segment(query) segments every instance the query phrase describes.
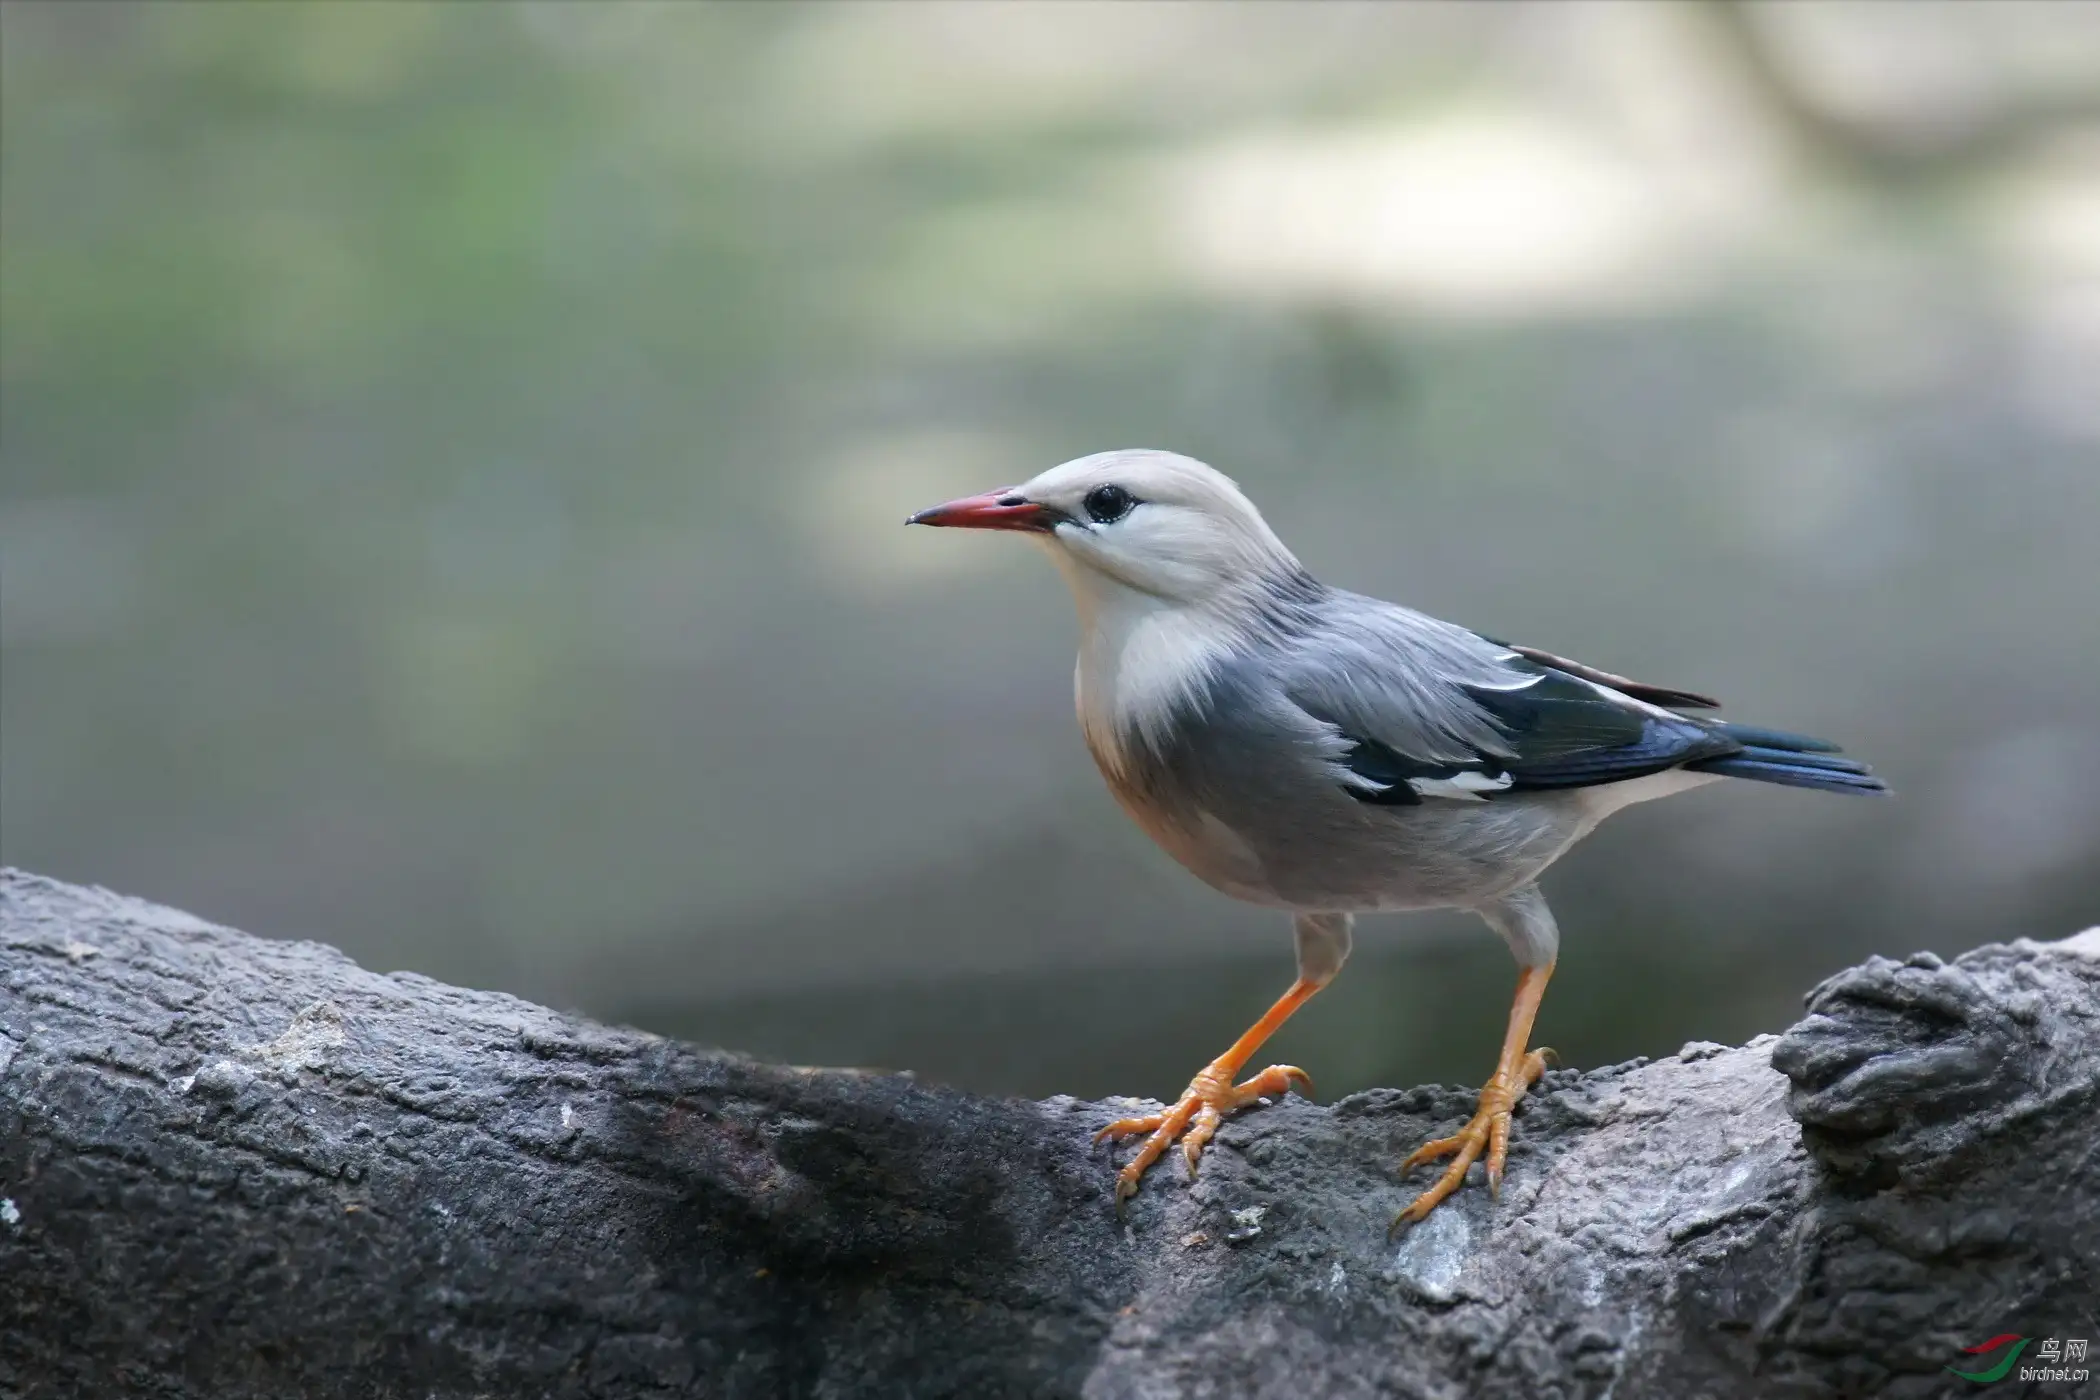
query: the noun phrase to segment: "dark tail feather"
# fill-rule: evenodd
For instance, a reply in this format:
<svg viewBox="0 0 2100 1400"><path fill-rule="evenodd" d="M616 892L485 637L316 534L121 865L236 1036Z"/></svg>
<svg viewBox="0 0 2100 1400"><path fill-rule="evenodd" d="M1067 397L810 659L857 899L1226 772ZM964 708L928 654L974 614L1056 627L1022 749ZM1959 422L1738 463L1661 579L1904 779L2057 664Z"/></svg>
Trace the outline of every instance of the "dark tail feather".
<svg viewBox="0 0 2100 1400"><path fill-rule="evenodd" d="M1755 760L1743 756L1708 760L1688 765L1691 770L1808 789L1853 794L1886 794L1889 790L1887 784L1875 775L1833 771L1810 766Z"/></svg>
<svg viewBox="0 0 2100 1400"><path fill-rule="evenodd" d="M1841 748L1834 743L1805 735L1729 722L1713 722L1712 726L1728 736L1747 746L1770 748L1792 753L1837 753Z"/></svg>
<svg viewBox="0 0 2100 1400"><path fill-rule="evenodd" d="M1742 752L1688 764L1690 770L1807 789L1855 794L1884 794L1890 789L1867 765L1836 756L1837 745L1811 737L1723 722L1713 727L1744 745Z"/></svg>

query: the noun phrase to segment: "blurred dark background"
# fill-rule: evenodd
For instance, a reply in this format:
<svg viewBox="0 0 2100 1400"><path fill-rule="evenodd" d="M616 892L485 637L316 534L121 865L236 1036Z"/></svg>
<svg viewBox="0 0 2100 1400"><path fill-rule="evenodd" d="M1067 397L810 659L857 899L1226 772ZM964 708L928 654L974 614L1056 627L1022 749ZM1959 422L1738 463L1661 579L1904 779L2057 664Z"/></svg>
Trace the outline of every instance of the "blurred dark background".
<svg viewBox="0 0 2100 1400"><path fill-rule="evenodd" d="M143 4L9 3L0 24L0 858L402 967L793 1061L894 1066L988 1090L1171 1095L1289 980L1286 923L1201 888L1116 813L1069 713L1074 621L1052 570L1014 541L903 530L908 510L1113 445L1173 447L1234 473L1319 576L1647 679L1721 693L1732 717L1834 736L1881 766L1899 797L1873 804L1736 784L1623 815L1549 876L1566 950L1539 1034L1580 1066L1784 1027L1816 978L1867 955L2073 933L2100 910L2100 5ZM1504 949L1468 916L1367 919L1354 965L1275 1045L1324 1091L1487 1073L1514 972Z"/></svg>

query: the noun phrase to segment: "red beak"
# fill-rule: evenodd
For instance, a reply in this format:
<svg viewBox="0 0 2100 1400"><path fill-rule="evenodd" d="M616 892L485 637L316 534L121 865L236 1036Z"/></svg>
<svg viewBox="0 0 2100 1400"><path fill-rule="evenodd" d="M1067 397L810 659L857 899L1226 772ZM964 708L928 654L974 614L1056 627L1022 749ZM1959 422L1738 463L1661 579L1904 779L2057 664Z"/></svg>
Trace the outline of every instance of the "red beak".
<svg viewBox="0 0 2100 1400"><path fill-rule="evenodd" d="M1056 513L1009 488L954 500L921 511L909 517L906 523L941 527L1046 532L1053 530L1059 518Z"/></svg>

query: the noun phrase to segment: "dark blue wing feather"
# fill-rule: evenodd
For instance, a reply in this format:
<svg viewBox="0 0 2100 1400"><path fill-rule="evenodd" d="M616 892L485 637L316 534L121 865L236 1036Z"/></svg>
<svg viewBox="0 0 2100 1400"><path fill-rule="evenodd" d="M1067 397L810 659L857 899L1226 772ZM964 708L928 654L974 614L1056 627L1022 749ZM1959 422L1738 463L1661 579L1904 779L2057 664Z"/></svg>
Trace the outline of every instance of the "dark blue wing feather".
<svg viewBox="0 0 2100 1400"><path fill-rule="evenodd" d="M1591 683L1542 668L1541 680L1520 690L1472 691L1473 697L1507 733L1515 754L1504 762L1514 790L1586 786L1621 781L1660 772L1696 760L1740 752L1740 744L1699 721L1678 718L1631 702Z"/></svg>
<svg viewBox="0 0 2100 1400"><path fill-rule="evenodd" d="M1521 689L1464 688L1505 739L1504 753L1477 752L1468 763L1437 762L1407 755L1388 744L1344 731L1353 744L1343 762L1367 784L1349 789L1362 800L1390 805L1419 803L1423 784L1445 787L1472 774L1472 795L1592 786L1651 775L1692 762L1741 753L1743 745L1706 724L1657 712L1585 681L1520 660L1511 668L1537 672L1537 679Z"/></svg>

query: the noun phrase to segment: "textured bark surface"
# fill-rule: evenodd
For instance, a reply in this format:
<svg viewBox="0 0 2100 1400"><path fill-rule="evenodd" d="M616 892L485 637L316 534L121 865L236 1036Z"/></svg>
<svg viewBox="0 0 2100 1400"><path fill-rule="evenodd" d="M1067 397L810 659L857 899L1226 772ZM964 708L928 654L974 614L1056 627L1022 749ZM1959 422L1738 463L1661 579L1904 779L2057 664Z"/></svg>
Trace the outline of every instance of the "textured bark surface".
<svg viewBox="0 0 2100 1400"><path fill-rule="evenodd" d="M1999 1334L2100 1336L2100 934L1865 965L1829 980L1786 1036L1584 1073L1553 1073L1524 1105L1502 1200L1469 1189L1393 1245L1385 1225L1418 1185L1394 1178L1399 1157L1471 1110L1459 1087L1367 1092L1324 1107L1292 1099L1229 1123L1192 1188L1161 1171L1118 1225L1090 1130L1129 1104L996 1102L884 1076L766 1066L403 974L370 974L324 946L259 940L128 898L8 873L0 895L0 1395L29 1397L1044 1396L1935 1396L1969 1389L1941 1369L1962 1347ZM2078 1391L2011 1378L1991 1395Z"/></svg>

